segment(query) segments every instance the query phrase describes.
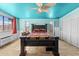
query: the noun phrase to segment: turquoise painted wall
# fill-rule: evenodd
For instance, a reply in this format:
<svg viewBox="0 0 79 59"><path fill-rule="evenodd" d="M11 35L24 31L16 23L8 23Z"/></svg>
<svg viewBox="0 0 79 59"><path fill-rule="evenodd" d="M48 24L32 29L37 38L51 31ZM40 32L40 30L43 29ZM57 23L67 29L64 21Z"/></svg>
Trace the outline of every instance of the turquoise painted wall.
<svg viewBox="0 0 79 59"><path fill-rule="evenodd" d="M48 24L48 33L50 29L50 21L53 23L54 20L52 19L20 19L20 32L23 32L25 29L25 21L28 22L29 22L29 29L31 33L31 24L40 24L40 25L44 24Z"/></svg>

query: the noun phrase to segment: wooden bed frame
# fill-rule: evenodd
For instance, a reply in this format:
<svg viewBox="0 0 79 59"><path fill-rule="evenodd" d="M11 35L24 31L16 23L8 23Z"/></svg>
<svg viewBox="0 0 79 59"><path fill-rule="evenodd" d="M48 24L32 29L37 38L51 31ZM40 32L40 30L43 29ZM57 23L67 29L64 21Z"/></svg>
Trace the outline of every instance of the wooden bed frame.
<svg viewBox="0 0 79 59"><path fill-rule="evenodd" d="M43 25L40 25L32 24L32 32L47 32L47 24ZM35 31L36 30L38 31Z"/></svg>
<svg viewBox="0 0 79 59"><path fill-rule="evenodd" d="M47 46L46 51L52 51L52 52L55 56L59 56L59 44L58 41L59 41L59 37L55 37L55 36L51 37L50 36L48 38L50 38L50 39L46 39L46 37L44 37L45 39L44 40L39 40L37 39L37 40L33 40L34 39L30 40L31 37L28 38L27 36L24 36L24 37L20 37L21 40L20 40L20 43L21 43L21 50L20 50L20 56L25 56L27 52L25 52L25 46ZM44 29L46 33L47 32L47 24L44 25L34 25L34 24L32 24L32 32L34 32L35 31L35 29L38 29L38 32L40 32L40 29ZM39 38L39 37L38 37ZM36 39L36 38L35 39Z"/></svg>

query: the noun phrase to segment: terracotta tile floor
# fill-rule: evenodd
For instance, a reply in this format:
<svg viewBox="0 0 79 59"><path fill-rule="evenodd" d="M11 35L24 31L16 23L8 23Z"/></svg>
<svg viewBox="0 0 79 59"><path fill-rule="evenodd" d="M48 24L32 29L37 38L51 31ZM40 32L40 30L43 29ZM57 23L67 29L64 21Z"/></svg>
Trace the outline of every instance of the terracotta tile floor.
<svg viewBox="0 0 79 59"><path fill-rule="evenodd" d="M0 56L19 56L19 53L20 53L20 41L19 40L17 40L9 44L6 45L7 45L2 47L2 48L0 48ZM61 56L79 56L79 48L77 48L63 41L62 41L61 40L59 41L59 51ZM45 47L41 47L40 45L39 47L36 47L37 46L33 47L32 45L31 47L28 46L28 47L26 47L27 49L26 49L27 50L27 54L28 56L53 56L52 52L47 52L45 51ZM30 49L31 48L31 49Z"/></svg>

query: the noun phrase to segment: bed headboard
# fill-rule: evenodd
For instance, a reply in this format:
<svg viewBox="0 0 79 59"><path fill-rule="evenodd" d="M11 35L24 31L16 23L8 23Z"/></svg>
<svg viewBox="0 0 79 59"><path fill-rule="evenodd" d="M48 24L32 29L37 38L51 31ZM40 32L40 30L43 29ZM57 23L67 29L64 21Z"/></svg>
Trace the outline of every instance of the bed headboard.
<svg viewBox="0 0 79 59"><path fill-rule="evenodd" d="M43 25L40 25L32 24L32 31L33 33L34 29L40 29L38 30L44 29L47 33L47 24Z"/></svg>

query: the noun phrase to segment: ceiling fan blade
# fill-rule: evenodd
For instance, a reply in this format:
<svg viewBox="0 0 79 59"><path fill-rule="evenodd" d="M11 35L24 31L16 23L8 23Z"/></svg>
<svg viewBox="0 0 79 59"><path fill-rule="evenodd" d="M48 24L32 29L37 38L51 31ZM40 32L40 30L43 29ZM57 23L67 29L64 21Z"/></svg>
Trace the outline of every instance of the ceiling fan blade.
<svg viewBox="0 0 79 59"><path fill-rule="evenodd" d="M39 7L42 7L43 4L41 3L37 3L35 4Z"/></svg>
<svg viewBox="0 0 79 59"><path fill-rule="evenodd" d="M51 7L55 5L57 3L47 3L46 5L47 7Z"/></svg>
<svg viewBox="0 0 79 59"><path fill-rule="evenodd" d="M42 12L38 11L37 13L40 14Z"/></svg>
<svg viewBox="0 0 79 59"><path fill-rule="evenodd" d="M48 13L50 11L48 9L44 10L44 11Z"/></svg>
<svg viewBox="0 0 79 59"><path fill-rule="evenodd" d="M39 8L38 11L41 12L43 11Z"/></svg>
<svg viewBox="0 0 79 59"><path fill-rule="evenodd" d="M49 13L49 10L47 9L42 11L38 10L38 13L40 13L44 12Z"/></svg>

